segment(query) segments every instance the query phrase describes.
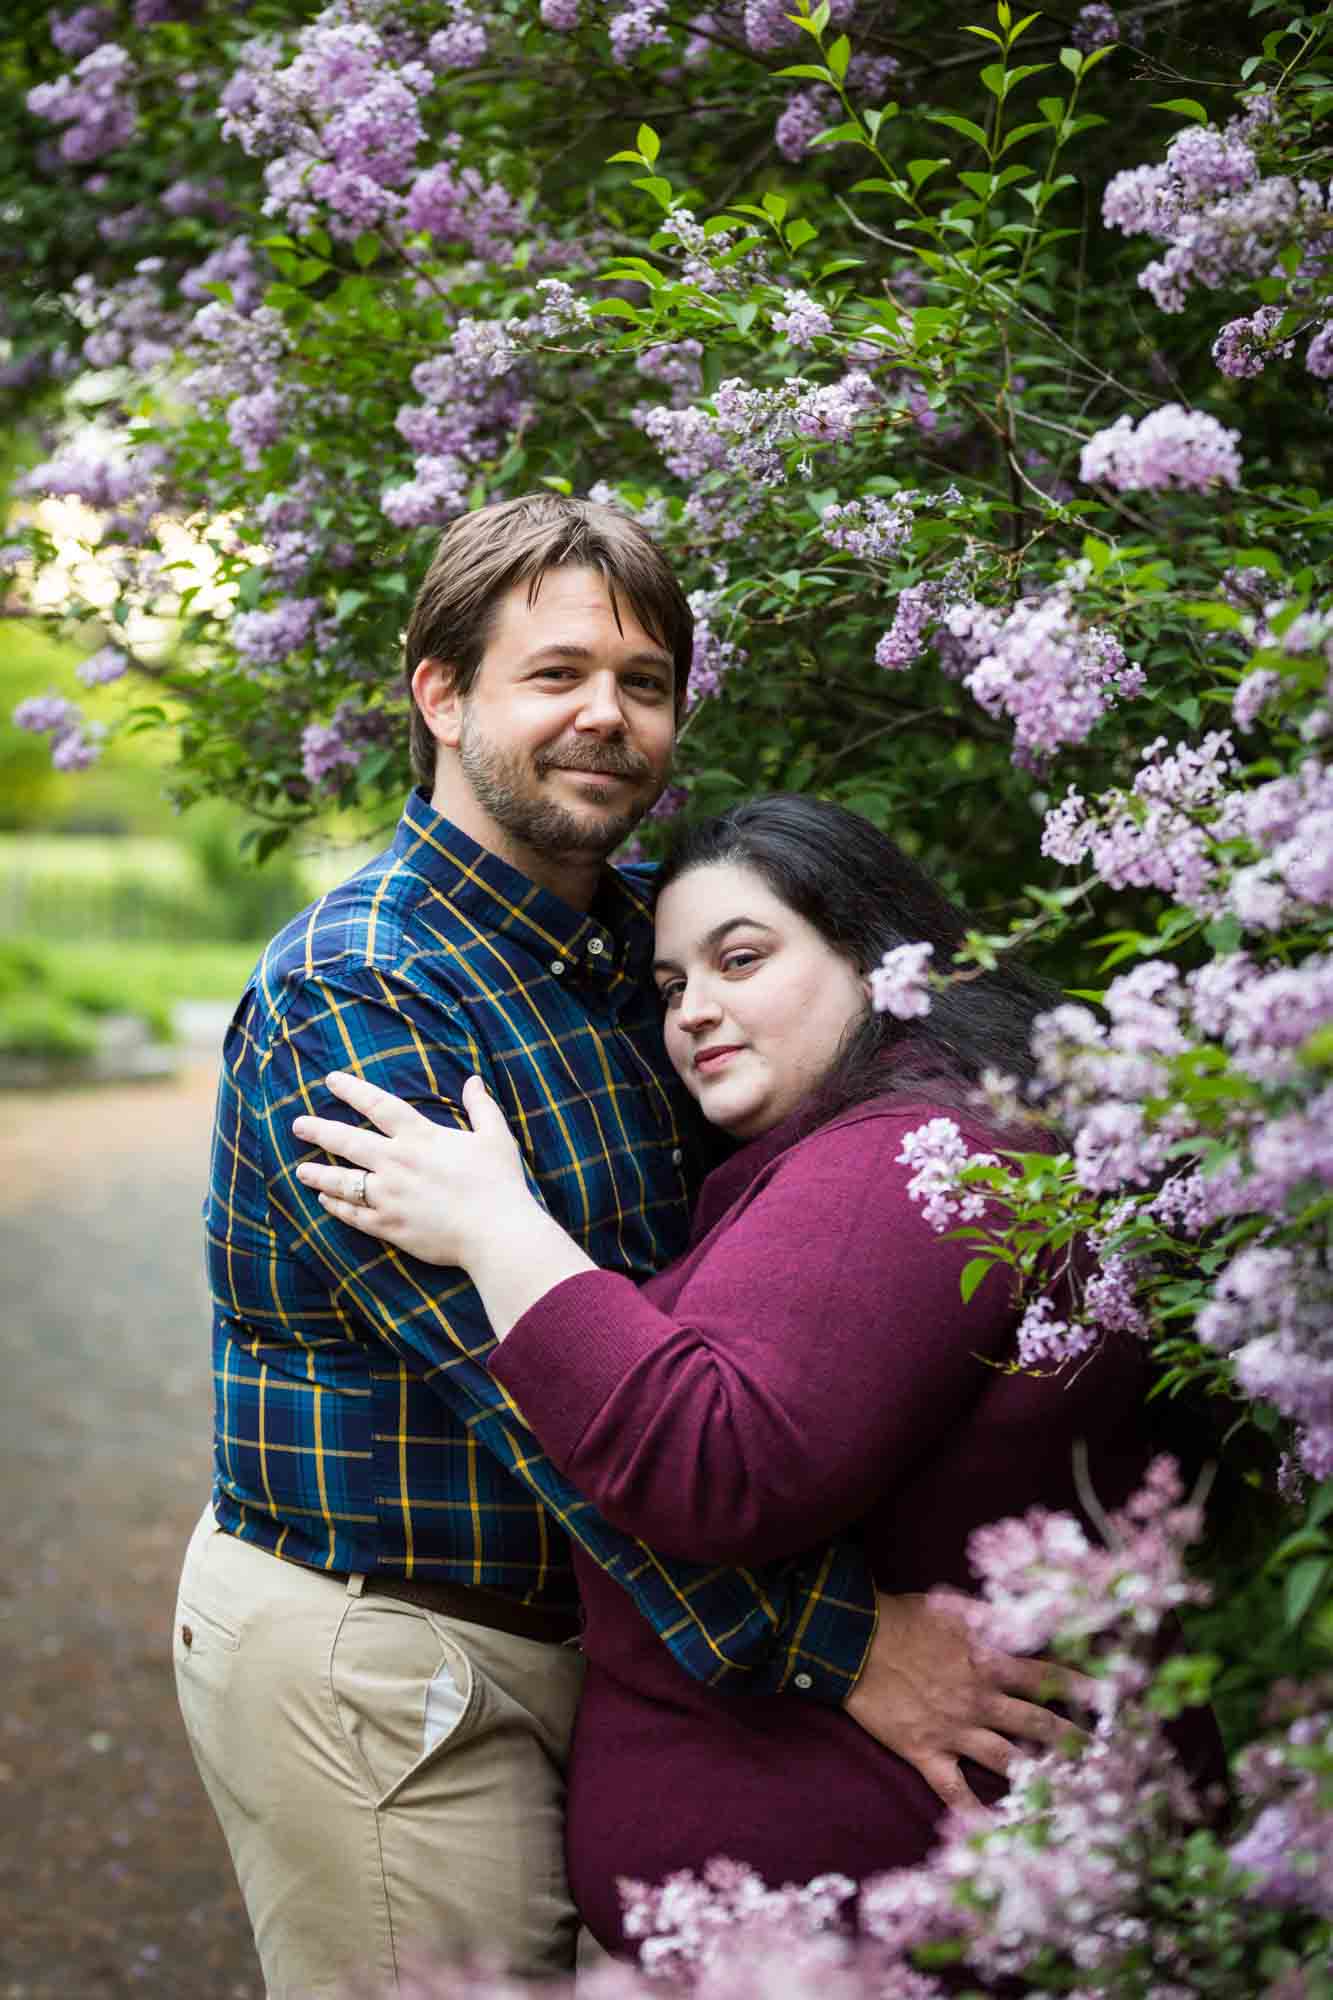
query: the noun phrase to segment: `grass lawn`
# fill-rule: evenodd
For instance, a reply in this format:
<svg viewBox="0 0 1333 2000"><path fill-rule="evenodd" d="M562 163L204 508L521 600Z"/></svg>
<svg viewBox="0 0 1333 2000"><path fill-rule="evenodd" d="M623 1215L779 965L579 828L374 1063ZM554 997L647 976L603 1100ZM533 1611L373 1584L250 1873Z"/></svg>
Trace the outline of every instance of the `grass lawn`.
<svg viewBox="0 0 1333 2000"><path fill-rule="evenodd" d="M5 941L30 945L50 969L55 985L91 1000L100 993L126 997L128 1011L150 1011L182 1001L238 1000L265 942L187 944L147 941L128 946L106 941L57 943L49 939L27 940L20 936Z"/></svg>

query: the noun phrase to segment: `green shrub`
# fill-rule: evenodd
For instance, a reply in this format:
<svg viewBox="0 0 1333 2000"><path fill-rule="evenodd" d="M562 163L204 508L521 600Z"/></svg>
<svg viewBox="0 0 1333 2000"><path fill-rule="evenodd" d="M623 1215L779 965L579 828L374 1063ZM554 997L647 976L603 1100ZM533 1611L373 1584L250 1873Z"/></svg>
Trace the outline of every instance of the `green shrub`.
<svg viewBox="0 0 1333 2000"><path fill-rule="evenodd" d="M0 1055L38 1057L49 1061L74 1063L91 1055L96 1045L96 1030L88 1014L51 992L40 992L27 995L11 995L0 1000Z"/></svg>

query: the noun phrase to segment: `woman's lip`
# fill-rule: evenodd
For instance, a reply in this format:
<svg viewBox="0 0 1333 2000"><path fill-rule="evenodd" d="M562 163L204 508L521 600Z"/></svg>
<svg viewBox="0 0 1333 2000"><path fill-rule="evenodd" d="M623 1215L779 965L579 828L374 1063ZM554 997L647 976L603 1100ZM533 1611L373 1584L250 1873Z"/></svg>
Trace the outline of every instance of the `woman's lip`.
<svg viewBox="0 0 1333 2000"><path fill-rule="evenodd" d="M739 1052L741 1045L726 1045L707 1049L696 1055L694 1066L698 1070L711 1066Z"/></svg>

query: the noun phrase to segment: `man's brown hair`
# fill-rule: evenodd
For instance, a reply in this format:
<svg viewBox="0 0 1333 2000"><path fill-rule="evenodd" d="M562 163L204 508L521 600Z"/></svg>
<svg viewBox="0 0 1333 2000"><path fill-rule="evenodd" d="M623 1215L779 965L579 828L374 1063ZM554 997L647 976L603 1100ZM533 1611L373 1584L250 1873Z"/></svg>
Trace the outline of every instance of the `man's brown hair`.
<svg viewBox="0 0 1333 2000"><path fill-rule="evenodd" d="M531 605L547 572L562 567L592 567L604 576L618 624L621 595L645 630L669 651L674 661L674 698L678 713L683 703L693 650L693 614L675 576L659 548L636 522L610 505L551 493L537 493L499 502L460 516L446 530L417 595L405 639L405 671L408 684L422 659L436 658L452 668L455 688L466 695L476 676L489 636L496 604L513 585L526 582ZM436 742L413 702L410 739L413 773L427 787L435 780Z"/></svg>

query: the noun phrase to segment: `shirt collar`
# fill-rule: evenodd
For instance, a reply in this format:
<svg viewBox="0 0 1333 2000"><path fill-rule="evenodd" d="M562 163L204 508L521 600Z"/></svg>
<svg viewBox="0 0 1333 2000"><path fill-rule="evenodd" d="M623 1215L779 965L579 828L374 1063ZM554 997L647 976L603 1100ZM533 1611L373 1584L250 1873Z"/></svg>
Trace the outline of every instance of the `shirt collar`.
<svg viewBox="0 0 1333 2000"><path fill-rule="evenodd" d="M652 898L613 867L605 867L591 910L583 913L535 883L436 811L424 791L410 793L392 845L394 855L475 921L528 949L548 971L577 972L599 983L646 978L653 952Z"/></svg>

